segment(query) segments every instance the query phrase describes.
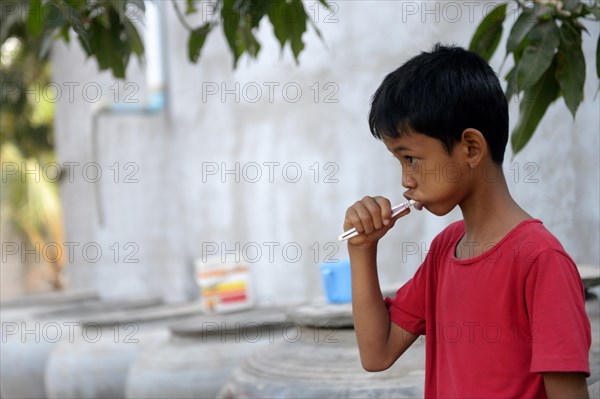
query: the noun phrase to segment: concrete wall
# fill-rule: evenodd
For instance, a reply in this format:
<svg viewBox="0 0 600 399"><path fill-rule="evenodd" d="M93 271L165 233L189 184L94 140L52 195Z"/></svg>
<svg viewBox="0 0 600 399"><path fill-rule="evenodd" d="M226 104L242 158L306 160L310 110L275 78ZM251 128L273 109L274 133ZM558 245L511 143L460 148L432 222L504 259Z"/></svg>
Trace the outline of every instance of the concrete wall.
<svg viewBox="0 0 600 399"><path fill-rule="evenodd" d="M55 80L59 85L77 81L74 102L64 97L58 102L56 124L58 156L62 162L79 162L72 179L62 184L67 240L79 243L67 271L72 287L98 289L106 296L123 296L157 292L172 301L193 297L197 292L194 284L193 261L216 244L219 255L238 246L251 259L259 301L266 303L293 303L322 296L318 267L328 254L340 260L346 256L345 246L336 244L346 206L365 195L384 195L394 200L401 199L400 170L396 162L369 133L367 122L369 99L385 75L407 59L439 41L466 46L485 9L483 3L463 2L334 1L334 13L317 7L317 2L306 2L325 40L321 42L312 29L305 36L307 44L297 67L288 48L281 54L269 24L261 25L260 38L263 46L258 62L242 58L236 71L221 32L210 34L198 65L189 64L186 55L187 33L167 6L168 106L163 114L151 116L107 116L99 119L99 161L103 174L98 183L88 183L83 177L94 177L93 169L82 170L92 160L91 135L93 102L84 100L83 86L96 82L109 100L118 86L122 95L133 93L127 82L140 86L133 98L144 100L144 69L132 64L125 82L116 81L106 72L99 73L94 60L86 60L77 46L56 45L53 54ZM599 127L596 71L589 70L584 101L574 122L562 101L553 105L528 147L512 160L509 154L505 166L515 198L533 215L545 221L577 262L599 264ZM436 233L461 216L457 210L442 219L425 212L406 217L383 242L379 256L382 285L409 279ZM98 223L93 184L99 184L106 219L103 226ZM593 57L598 29L596 24L584 38L586 56ZM504 43L491 63L498 70L503 58ZM234 169L239 161L239 182L222 168ZM511 104L511 124L516 121L518 102ZM420 251L402 259L401 248ZM130 174L139 182L126 183L123 178ZM125 263L124 256L128 254L139 263ZM219 170L215 175L204 174L216 165ZM221 98L222 86L233 91ZM99 247L103 255L96 261L95 249ZM261 88L262 96L258 100L256 88ZM218 88L216 96L206 91ZM90 85L88 97L95 96Z"/></svg>

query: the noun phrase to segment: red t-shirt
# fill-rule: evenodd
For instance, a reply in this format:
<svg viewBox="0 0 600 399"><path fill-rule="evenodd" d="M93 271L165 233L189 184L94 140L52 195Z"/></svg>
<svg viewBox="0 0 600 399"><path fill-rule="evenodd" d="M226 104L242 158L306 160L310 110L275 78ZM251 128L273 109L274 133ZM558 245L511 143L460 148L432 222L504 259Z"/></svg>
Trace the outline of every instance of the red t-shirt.
<svg viewBox="0 0 600 399"><path fill-rule="evenodd" d="M426 336L426 363L425 398L546 398L542 372L581 372L589 375L588 353L591 342L590 324L585 311L583 286L575 265L556 238L547 230L539 220L531 219L522 222L494 246L489 245L481 255L468 259L458 259L455 255L456 246L465 232L464 221L453 223L435 238L425 260L411 280L399 289L394 300L386 298L391 320L409 332Z"/></svg>

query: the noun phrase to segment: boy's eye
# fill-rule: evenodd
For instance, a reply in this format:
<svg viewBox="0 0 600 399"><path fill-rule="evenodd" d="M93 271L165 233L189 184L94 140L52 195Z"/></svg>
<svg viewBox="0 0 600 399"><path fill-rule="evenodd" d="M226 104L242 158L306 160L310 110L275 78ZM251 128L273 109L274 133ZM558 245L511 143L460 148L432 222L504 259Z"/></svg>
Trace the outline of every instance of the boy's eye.
<svg viewBox="0 0 600 399"><path fill-rule="evenodd" d="M415 165L416 161L416 159L412 157L408 156L406 156L404 157L408 165L411 166Z"/></svg>

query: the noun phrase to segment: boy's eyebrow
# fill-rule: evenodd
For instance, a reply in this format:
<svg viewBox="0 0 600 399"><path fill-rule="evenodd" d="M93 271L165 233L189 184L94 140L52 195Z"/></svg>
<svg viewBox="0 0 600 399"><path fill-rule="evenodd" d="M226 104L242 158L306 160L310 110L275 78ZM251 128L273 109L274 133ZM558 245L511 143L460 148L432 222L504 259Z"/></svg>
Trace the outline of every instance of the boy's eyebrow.
<svg viewBox="0 0 600 399"><path fill-rule="evenodd" d="M395 153L399 152L400 151L410 151L411 149L407 147L401 145L392 149L392 152Z"/></svg>

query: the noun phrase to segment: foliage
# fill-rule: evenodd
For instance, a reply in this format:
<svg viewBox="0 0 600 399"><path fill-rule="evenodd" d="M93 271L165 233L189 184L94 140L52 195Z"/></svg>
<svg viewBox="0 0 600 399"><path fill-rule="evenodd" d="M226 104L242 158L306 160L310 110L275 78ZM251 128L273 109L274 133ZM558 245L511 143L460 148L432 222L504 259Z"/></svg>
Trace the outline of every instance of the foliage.
<svg viewBox="0 0 600 399"><path fill-rule="evenodd" d="M65 265L65 255L61 206L58 193L57 181L59 177L49 179L38 174L34 177L29 171L44 169L45 164L54 163L54 157L51 151L37 157L25 157L13 143L7 142L1 145L0 151L3 167L0 201L1 216L11 222L13 229L28 241L26 248L35 248L50 269L50 284L55 289L62 289L64 285L61 275L61 271Z"/></svg>
<svg viewBox="0 0 600 399"><path fill-rule="evenodd" d="M506 95L509 100L516 96L521 99L519 119L512 133L511 141L514 153L518 153L530 139L550 104L562 97L574 118L582 100L585 80L586 62L582 49L582 33L588 33L582 21L600 19L600 0L509 0L498 5L483 19L472 38L470 48L489 60L497 49L502 37L506 18L512 13L515 21L510 30L506 44L506 59L511 54L515 64L505 77L507 81ZM40 43L37 53L41 58L45 57L52 41L59 38L69 43L71 30L76 33L77 39L89 57L95 58L101 70L110 69L115 77L123 79L131 54L143 59L144 47L137 28L145 9L144 0L11 0L9 3L16 11L5 4L1 16L0 43L4 43L19 26ZM172 5L183 26L188 30L187 55L191 62L197 63L209 34L220 27L233 56L234 68L244 54L256 59L262 47L256 36L260 22L266 19L272 26L274 35L283 50L289 44L296 62L304 48L303 35L311 22L301 0L183 0L164 2ZM598 78L600 78L600 37L595 61ZM193 26L186 20L201 16L202 24ZM318 0L323 7L329 8L327 0ZM179 4L185 4L185 11L180 11ZM320 38L320 31L313 25Z"/></svg>
<svg viewBox="0 0 600 399"><path fill-rule="evenodd" d="M526 1L516 0L511 4L516 4L517 17L510 31L506 44L505 60L511 53L515 64L505 77L507 81L506 97L509 101L522 93L519 119L511 135L511 142L514 154L518 153L529 141L550 104L561 97L574 118L578 108L584 97L584 88L586 73L586 62L582 49L582 32L589 33L583 24L582 20L600 21L600 4L598 0L587 2L572 0L544 0ZM496 50L503 33L503 24L506 18L509 2L497 6L482 20L471 41L470 48L489 60ZM599 38L595 64L597 75L600 79L600 36Z"/></svg>
<svg viewBox="0 0 600 399"><path fill-rule="evenodd" d="M27 248L35 248L40 252L44 248L53 248L63 252L63 230L60 203L58 193L58 176L54 179L44 178L40 172L47 164L54 162L53 141L53 103L49 101L50 93L43 89L49 87L50 70L47 56L40 57L43 41L28 34L25 22L2 26L2 34L7 36L2 42L0 64L0 80L2 88L0 99L0 155L2 163L2 173L0 185L0 206L2 217L2 227L10 227L11 231L27 241ZM50 283L56 290L63 287L60 273L64 265L64 257L45 253L55 261L48 263L50 271ZM48 260L45 255L39 258Z"/></svg>
<svg viewBox="0 0 600 399"><path fill-rule="evenodd" d="M193 62L197 61L207 36L215 26L221 25L228 44L234 57L234 68L243 53L248 53L251 57L256 58L261 47L255 35L261 20L266 16L273 26L274 34L283 50L288 41L297 63L300 52L305 48L302 37L307 28L307 20L312 22L306 12L301 0L218 0L213 3L217 16L214 20L206 22L199 27L194 29L188 26L190 33L188 44L188 51L189 59ZM197 12L194 0L187 0L187 15ZM328 7L326 0L318 0L324 7ZM177 12L181 16L177 3L173 3ZM313 25L316 32L320 36L318 29Z"/></svg>
<svg viewBox="0 0 600 399"><path fill-rule="evenodd" d="M46 54L53 39L60 38L69 43L71 29L77 34L77 38L87 55L96 59L100 70L110 69L116 78L124 78L126 68L132 54L141 59L144 53L144 47L136 25L141 22L145 7L143 0L14 0L10 3L16 10L6 10L2 18L3 27L0 33L0 42L4 42L7 36L5 30L13 24L25 21L29 35L42 39L41 57ZM180 10L177 1L171 2L182 24L189 32L187 49L189 61L195 63L199 60L201 51L210 32L220 26L233 55L235 67L243 53L256 59L262 46L255 35L260 23L266 16L272 27L282 50L289 41L296 63L304 45L302 37L307 29L307 21L312 23L301 0L215 0L203 3L202 10L198 10L196 0L186 0L185 16ZM191 27L185 18L200 13L203 23L197 27ZM326 0L319 0L323 7L329 7ZM313 24L316 33L320 36L318 29Z"/></svg>
<svg viewBox="0 0 600 399"><path fill-rule="evenodd" d="M47 97L40 93L43 87L48 87L50 72L47 56L39 57L42 44L40 40L33 39L28 35L24 24L12 24L11 29L6 31L7 39L1 42L2 46L0 69L0 80L2 84L2 89L0 93L0 143L12 141L28 156L35 156L42 152L52 149L53 137L52 123L53 103L46 101Z"/></svg>

